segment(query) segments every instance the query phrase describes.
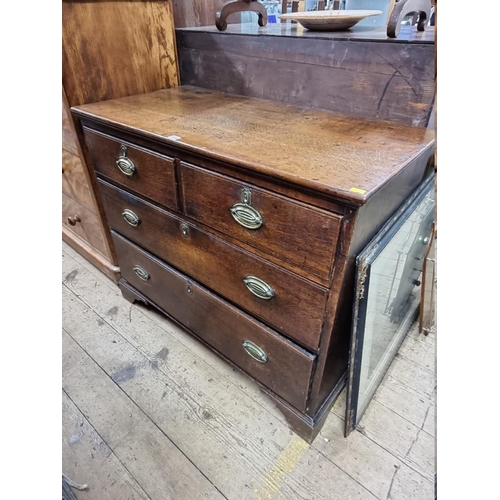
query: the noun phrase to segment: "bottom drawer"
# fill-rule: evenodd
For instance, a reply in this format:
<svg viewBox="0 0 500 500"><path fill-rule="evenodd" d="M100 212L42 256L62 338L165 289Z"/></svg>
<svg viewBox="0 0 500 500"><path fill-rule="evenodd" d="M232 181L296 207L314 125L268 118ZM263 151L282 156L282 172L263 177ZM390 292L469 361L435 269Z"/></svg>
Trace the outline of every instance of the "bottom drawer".
<svg viewBox="0 0 500 500"><path fill-rule="evenodd" d="M315 356L302 349L245 313L236 308L130 242L112 231L114 241L122 276L129 283L154 303L250 375L301 411L305 410Z"/></svg>
<svg viewBox="0 0 500 500"><path fill-rule="evenodd" d="M102 226L99 217L85 206L62 193L62 224L67 228L90 244L91 246L104 255L108 255L108 252Z"/></svg>

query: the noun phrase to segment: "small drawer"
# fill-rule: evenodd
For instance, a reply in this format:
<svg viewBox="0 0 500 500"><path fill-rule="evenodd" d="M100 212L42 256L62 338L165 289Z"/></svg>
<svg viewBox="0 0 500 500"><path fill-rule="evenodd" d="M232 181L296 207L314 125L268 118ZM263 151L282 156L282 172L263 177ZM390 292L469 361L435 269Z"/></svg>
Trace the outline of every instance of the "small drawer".
<svg viewBox="0 0 500 500"><path fill-rule="evenodd" d="M175 167L173 159L114 138L84 128L85 139L96 173L101 174L112 181L173 210L178 210L175 172Z"/></svg>
<svg viewBox="0 0 500 500"><path fill-rule="evenodd" d="M108 252L104 237L102 226L99 217L93 212L83 205L67 196L63 192L62 197L62 224L78 236L86 241L93 247L104 255Z"/></svg>
<svg viewBox="0 0 500 500"><path fill-rule="evenodd" d="M110 227L152 253L205 285L273 327L281 333L314 350L318 348L328 291L324 288L235 246L183 219L161 209L99 179L100 191Z"/></svg>
<svg viewBox="0 0 500 500"><path fill-rule="evenodd" d="M90 207L94 207L95 204L90 191L88 181L85 175L84 168L80 158L64 149L62 149L62 189L64 193Z"/></svg>
<svg viewBox="0 0 500 500"><path fill-rule="evenodd" d="M114 242L123 278L158 306L243 370L301 411L305 410L315 357L207 290L201 286L117 234L112 232Z"/></svg>
<svg viewBox="0 0 500 500"><path fill-rule="evenodd" d="M333 265L341 222L341 217L320 210L231 178L186 163L181 161L180 176L186 215L208 226L218 230L292 264L299 270L305 270L322 279L328 279Z"/></svg>

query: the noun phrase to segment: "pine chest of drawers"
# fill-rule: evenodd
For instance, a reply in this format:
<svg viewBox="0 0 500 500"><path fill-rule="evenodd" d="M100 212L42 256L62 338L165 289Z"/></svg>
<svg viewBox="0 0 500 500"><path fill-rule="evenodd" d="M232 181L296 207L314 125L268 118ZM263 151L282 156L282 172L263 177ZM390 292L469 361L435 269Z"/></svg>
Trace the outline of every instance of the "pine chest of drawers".
<svg viewBox="0 0 500 500"><path fill-rule="evenodd" d="M125 298L153 305L258 382L282 410L294 431L312 442L344 384L348 362L356 255L433 169L434 134L424 129L306 109L187 86L72 108L81 123L123 276L119 284Z"/></svg>

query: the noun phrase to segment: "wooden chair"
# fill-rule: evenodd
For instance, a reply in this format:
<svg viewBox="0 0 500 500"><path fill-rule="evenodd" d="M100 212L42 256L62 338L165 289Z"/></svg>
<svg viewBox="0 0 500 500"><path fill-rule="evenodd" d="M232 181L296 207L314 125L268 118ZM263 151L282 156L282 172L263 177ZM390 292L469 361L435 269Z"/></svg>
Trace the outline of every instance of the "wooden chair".
<svg viewBox="0 0 500 500"><path fill-rule="evenodd" d="M256 0L235 0L225 4L221 10L216 13L216 26L220 31L224 31L227 27L227 17L234 13L238 13L248 11L258 13L258 22L259 26L265 26L267 23L267 12L264 6Z"/></svg>

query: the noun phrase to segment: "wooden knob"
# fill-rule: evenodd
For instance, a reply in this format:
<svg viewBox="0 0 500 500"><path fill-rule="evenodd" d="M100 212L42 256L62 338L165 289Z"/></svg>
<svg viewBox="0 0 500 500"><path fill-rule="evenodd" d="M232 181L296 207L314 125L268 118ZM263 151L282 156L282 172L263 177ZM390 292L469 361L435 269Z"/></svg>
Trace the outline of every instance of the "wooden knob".
<svg viewBox="0 0 500 500"><path fill-rule="evenodd" d="M77 215L72 216L74 217L70 216L68 218L68 223L73 226L75 226L77 222L81 222L81 220L79 216Z"/></svg>

